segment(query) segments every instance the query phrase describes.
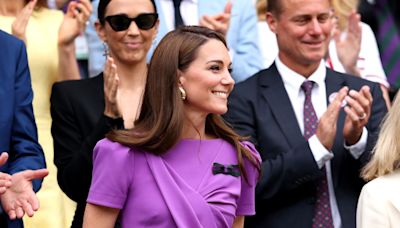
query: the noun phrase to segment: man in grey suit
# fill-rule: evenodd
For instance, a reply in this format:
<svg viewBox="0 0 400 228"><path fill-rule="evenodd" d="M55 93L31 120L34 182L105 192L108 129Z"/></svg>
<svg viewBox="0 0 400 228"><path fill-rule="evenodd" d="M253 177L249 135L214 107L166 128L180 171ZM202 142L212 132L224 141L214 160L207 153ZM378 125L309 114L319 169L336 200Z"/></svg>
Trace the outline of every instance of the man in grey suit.
<svg viewBox="0 0 400 228"><path fill-rule="evenodd" d="M324 58L327 51L333 25L331 0L269 0L266 18L271 29L277 36L279 51L278 57L275 62L269 69L263 70L236 86L230 97L228 113L225 118L243 135L251 136L263 158L263 174L256 191L256 216L246 219L247 227L267 227L271 228L288 227L344 227L355 227L355 217L358 195L364 183L359 177L360 168L365 164L375 143L380 122L387 110L380 89L378 85L353 76L335 72L325 67Z"/></svg>

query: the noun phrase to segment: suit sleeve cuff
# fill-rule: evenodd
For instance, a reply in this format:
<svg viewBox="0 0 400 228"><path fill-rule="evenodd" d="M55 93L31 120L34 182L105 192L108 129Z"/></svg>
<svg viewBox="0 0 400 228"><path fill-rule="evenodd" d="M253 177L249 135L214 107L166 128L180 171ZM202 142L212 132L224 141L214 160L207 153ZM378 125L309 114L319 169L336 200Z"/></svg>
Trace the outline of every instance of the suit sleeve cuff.
<svg viewBox="0 0 400 228"><path fill-rule="evenodd" d="M365 126L364 128L363 126L363 131L361 136L359 140L356 144L349 146L344 143L344 148L348 150L355 159L358 159L364 152L366 147L368 135L368 131Z"/></svg>
<svg viewBox="0 0 400 228"><path fill-rule="evenodd" d="M318 139L316 135L313 135L308 141L311 151L317 164L320 169L323 167L324 167L325 163L330 160L334 157L333 153L332 153L324 147Z"/></svg>

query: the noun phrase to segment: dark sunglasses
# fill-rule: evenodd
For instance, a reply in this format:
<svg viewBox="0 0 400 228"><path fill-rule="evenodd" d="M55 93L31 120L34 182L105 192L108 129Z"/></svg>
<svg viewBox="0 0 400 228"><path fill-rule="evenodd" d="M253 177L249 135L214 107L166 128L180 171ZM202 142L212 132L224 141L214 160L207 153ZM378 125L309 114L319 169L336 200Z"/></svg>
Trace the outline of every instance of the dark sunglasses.
<svg viewBox="0 0 400 228"><path fill-rule="evenodd" d="M134 21L139 29L144 30L148 30L154 27L155 23L156 23L158 18L158 14L156 13L144 13L146 14L141 14L134 18L130 18L127 16L122 14L118 15L114 15L105 17L105 21L107 21L113 30L118 32L119 31L123 31L129 28L132 21Z"/></svg>

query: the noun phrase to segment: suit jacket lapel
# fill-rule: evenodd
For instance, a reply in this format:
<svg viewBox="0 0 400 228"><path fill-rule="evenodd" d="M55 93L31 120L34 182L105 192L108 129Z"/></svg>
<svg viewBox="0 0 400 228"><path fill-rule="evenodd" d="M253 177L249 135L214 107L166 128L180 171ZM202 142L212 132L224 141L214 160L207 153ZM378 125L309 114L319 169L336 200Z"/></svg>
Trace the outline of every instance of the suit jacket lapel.
<svg viewBox="0 0 400 228"><path fill-rule="evenodd" d="M292 105L289 98L284 86L282 79L274 63L269 69L268 68L262 76L261 74L259 85L264 88L260 90L264 99L265 99L275 118L277 123L280 127L291 147L298 144L305 140L302 134L297 121Z"/></svg>

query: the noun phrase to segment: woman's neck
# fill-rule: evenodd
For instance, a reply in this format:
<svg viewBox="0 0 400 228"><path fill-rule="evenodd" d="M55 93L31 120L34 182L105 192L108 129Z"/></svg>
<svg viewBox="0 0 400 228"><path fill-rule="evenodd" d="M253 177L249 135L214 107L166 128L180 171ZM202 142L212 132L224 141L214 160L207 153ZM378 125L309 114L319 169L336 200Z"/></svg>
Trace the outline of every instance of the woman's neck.
<svg viewBox="0 0 400 228"><path fill-rule="evenodd" d="M194 139L208 139L211 137L206 135L205 129L205 125L206 117L204 114L194 112L190 113L187 111L185 111L185 117L183 129L181 138Z"/></svg>
<svg viewBox="0 0 400 228"><path fill-rule="evenodd" d="M117 67L118 74L120 81L120 88L123 90L127 89L130 90L136 88L144 88L145 86L146 81L147 77L147 66L146 62L142 62L135 65L120 64L116 63Z"/></svg>
<svg viewBox="0 0 400 228"><path fill-rule="evenodd" d="M25 2L22 0L4 0L0 1L0 15L7 16L17 16L20 11L22 10L25 5Z"/></svg>

